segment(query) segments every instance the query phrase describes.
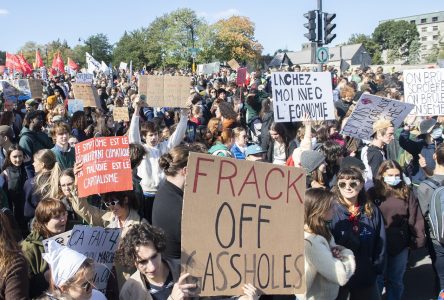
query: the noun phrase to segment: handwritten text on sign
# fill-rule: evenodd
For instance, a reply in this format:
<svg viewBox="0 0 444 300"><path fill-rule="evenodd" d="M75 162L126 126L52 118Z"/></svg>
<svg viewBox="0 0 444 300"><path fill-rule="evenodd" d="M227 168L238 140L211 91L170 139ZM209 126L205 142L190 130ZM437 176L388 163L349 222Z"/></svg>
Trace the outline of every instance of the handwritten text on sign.
<svg viewBox="0 0 444 300"><path fill-rule="evenodd" d="M101 194L114 191L121 191L132 190L132 177L129 153L129 143L127 135L119 137L110 137L94 138L75 145L76 161L83 162L83 167L78 177L78 189L80 197L85 197L94 194Z"/></svg>
<svg viewBox="0 0 444 300"><path fill-rule="evenodd" d="M404 70L404 87L405 101L408 103L415 104L415 108L411 113L420 116L444 115L444 69L420 69L416 70Z"/></svg>
<svg viewBox="0 0 444 300"><path fill-rule="evenodd" d="M115 252L118 246L121 232L121 229L117 228L107 228L76 225L71 232L71 235L67 245L70 248L92 259L95 263L95 273L93 282L95 287L103 292L106 291L107 282L110 275L114 260Z"/></svg>
<svg viewBox="0 0 444 300"><path fill-rule="evenodd" d="M191 153L188 162L188 171L185 188L182 222L182 250L181 263L184 271L191 274L198 283L200 296L233 295L241 295L243 283L252 283L263 292L270 294L286 294L303 293L305 288L304 275L303 199L305 192L305 175L301 168L291 168L262 163L257 163Z"/></svg>
<svg viewBox="0 0 444 300"><path fill-rule="evenodd" d="M393 122L395 128L399 127L410 111L414 108L413 104L406 103L398 101L367 94L363 94L357 104L353 112L350 116L341 132L344 135L361 139L370 140L372 133L373 123L378 120L389 120Z"/></svg>
<svg viewBox="0 0 444 300"><path fill-rule="evenodd" d="M329 120L335 118L334 109L332 87L331 77L330 73L324 72L311 73L277 72L272 74L271 78L272 84L272 95L274 111L274 120L277 122L290 122L301 121L307 113L314 120Z"/></svg>

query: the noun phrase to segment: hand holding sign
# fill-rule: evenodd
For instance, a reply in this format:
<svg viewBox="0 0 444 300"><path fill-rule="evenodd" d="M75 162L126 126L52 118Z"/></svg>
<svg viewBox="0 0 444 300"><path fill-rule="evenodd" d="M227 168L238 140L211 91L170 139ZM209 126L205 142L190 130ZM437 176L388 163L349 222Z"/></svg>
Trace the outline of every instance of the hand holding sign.
<svg viewBox="0 0 444 300"><path fill-rule="evenodd" d="M255 286L249 283L247 285L246 283L243 287L244 296L240 297L239 300L257 300L259 299L261 295L258 290Z"/></svg>
<svg viewBox="0 0 444 300"><path fill-rule="evenodd" d="M195 295L192 291L193 290L197 288L197 284L193 283L186 283L186 280L190 277L190 273L185 273L180 276L177 283L175 283L172 291L170 295L170 297L174 300L182 300L186 297L191 297Z"/></svg>

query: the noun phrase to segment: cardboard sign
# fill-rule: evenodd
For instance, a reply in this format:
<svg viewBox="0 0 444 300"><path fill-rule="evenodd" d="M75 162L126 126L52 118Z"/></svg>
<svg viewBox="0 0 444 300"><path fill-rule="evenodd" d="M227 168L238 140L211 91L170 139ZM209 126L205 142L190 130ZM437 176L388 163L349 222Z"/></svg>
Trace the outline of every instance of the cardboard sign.
<svg viewBox="0 0 444 300"><path fill-rule="evenodd" d="M193 275L193 282L197 281L200 296L237 295L243 294L242 287L244 283L252 283L263 292L269 294L292 294L305 292L304 252L304 216L305 172L300 168L280 166L271 164L246 161L194 153L190 153L188 161L188 172L185 186L182 219L182 251L181 262L183 272Z"/></svg>
<svg viewBox="0 0 444 300"><path fill-rule="evenodd" d="M127 68L127 63L125 62L120 62L119 69L120 70L126 70Z"/></svg>
<svg viewBox="0 0 444 300"><path fill-rule="evenodd" d="M272 74L271 78L272 84L272 95L274 111L274 118L275 122L289 122L302 121L305 115L308 114L312 120L330 120L335 119L333 99L332 84L330 72L277 72Z"/></svg>
<svg viewBox="0 0 444 300"><path fill-rule="evenodd" d="M237 73L236 84L239 86L243 86L241 85L245 84L247 73L247 68L241 68L237 69Z"/></svg>
<svg viewBox="0 0 444 300"><path fill-rule="evenodd" d="M206 75L210 75L216 73L218 73L220 70L220 63L218 62L213 62L215 63L203 64L199 64L197 68L197 73Z"/></svg>
<svg viewBox="0 0 444 300"><path fill-rule="evenodd" d="M396 128L400 126L402 122L414 107L413 104L401 102L397 100L393 100L368 94L362 94L354 110L347 121L341 133L345 135L361 139L367 140L371 139L373 124L376 120L391 120Z"/></svg>
<svg viewBox="0 0 444 300"><path fill-rule="evenodd" d="M71 231L73 230L68 230L70 231L67 231L42 241L43 247L44 245L45 252L48 252L48 248L47 247L48 243L50 240L54 240L55 241L61 245L66 246L71 235Z"/></svg>
<svg viewBox="0 0 444 300"><path fill-rule="evenodd" d="M190 78L182 76L163 76L143 75L139 77L138 90L139 88L139 94L144 94L147 98L147 103L152 107L187 107L187 101L190 95Z"/></svg>
<svg viewBox="0 0 444 300"><path fill-rule="evenodd" d="M95 194L101 194L114 191L125 191L133 189L131 167L129 153L129 143L128 136L121 136L117 137L103 137L90 139L75 145L76 161L83 161L83 168L78 177L78 187L79 197L84 197Z"/></svg>
<svg viewBox="0 0 444 300"><path fill-rule="evenodd" d="M113 110L113 117L114 121L118 122L122 121L127 122L129 122L129 115L128 108L126 107L114 107Z"/></svg>
<svg viewBox="0 0 444 300"><path fill-rule="evenodd" d="M234 59L232 59L226 63L230 66L230 68L234 70L238 70L240 67L239 63Z"/></svg>
<svg viewBox="0 0 444 300"><path fill-rule="evenodd" d="M30 82L26 79L19 79L15 80L8 80L0 81L4 99L10 101L15 102L20 101L24 101L32 98L29 83Z"/></svg>
<svg viewBox="0 0 444 300"><path fill-rule="evenodd" d="M76 76L76 83L85 83L92 84L93 82L93 74L85 73L77 73Z"/></svg>
<svg viewBox="0 0 444 300"><path fill-rule="evenodd" d="M95 262L95 273L93 283L98 290L105 292L108 280L114 261L114 255L120 240L121 228L111 228L93 227L81 225L75 225L71 232L71 235L67 245L71 249L83 254Z"/></svg>
<svg viewBox="0 0 444 300"><path fill-rule="evenodd" d="M444 69L418 69L416 70L404 70L403 74L404 80L404 102L415 104L415 108L411 113L418 116L423 116L444 115Z"/></svg>
<svg viewBox="0 0 444 300"><path fill-rule="evenodd" d="M84 107L96 107L101 108L100 101L96 88L90 84L80 83L76 83L71 85L74 93L75 98L83 100L83 103Z"/></svg>
<svg viewBox="0 0 444 300"><path fill-rule="evenodd" d="M71 117L76 111L83 111L84 109L83 105L83 101L79 99L69 99L68 102L68 113Z"/></svg>
<svg viewBox="0 0 444 300"><path fill-rule="evenodd" d="M42 81L38 79L29 79L28 81L30 90L31 92L31 97L34 98L42 98L43 90L43 88Z"/></svg>

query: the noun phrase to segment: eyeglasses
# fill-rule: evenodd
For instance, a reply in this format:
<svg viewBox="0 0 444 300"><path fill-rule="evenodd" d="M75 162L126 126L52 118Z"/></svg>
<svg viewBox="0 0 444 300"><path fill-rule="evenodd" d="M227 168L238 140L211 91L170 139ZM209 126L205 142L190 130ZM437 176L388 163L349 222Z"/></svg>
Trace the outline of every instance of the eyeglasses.
<svg viewBox="0 0 444 300"><path fill-rule="evenodd" d="M360 184L360 182L358 181L353 181L349 182L341 181L343 182L338 182L338 184L339 188L343 189L347 186L348 186L353 189L357 188Z"/></svg>
<svg viewBox="0 0 444 300"><path fill-rule="evenodd" d="M120 200L114 200L112 201L104 202L104 204L107 208L111 206L116 206L114 205L120 204Z"/></svg>

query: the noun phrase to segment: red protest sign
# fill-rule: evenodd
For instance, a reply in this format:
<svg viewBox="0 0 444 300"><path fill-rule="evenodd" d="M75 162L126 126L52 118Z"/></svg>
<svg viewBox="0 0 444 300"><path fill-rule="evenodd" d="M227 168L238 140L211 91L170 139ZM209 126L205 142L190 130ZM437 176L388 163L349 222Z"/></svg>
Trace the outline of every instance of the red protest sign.
<svg viewBox="0 0 444 300"><path fill-rule="evenodd" d="M247 68L238 68L237 71L237 77L236 82L238 86L240 86L244 84L246 80L247 70Z"/></svg>
<svg viewBox="0 0 444 300"><path fill-rule="evenodd" d="M107 137L95 138L76 144L75 149L77 162L83 161L83 167L77 178L78 192L80 197L84 197L95 194L101 194L116 191L124 191L133 189L131 168L129 153L129 140L127 136L119 137Z"/></svg>

